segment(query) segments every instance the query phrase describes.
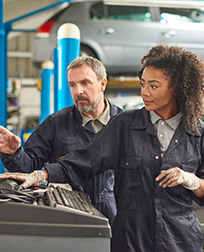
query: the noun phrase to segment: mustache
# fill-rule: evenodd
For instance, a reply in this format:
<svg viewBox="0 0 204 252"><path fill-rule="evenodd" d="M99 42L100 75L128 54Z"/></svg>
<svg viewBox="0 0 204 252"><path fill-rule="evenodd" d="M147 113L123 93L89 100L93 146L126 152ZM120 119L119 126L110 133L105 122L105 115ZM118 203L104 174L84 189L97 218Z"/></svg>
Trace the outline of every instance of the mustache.
<svg viewBox="0 0 204 252"><path fill-rule="evenodd" d="M88 100L87 97L81 96L77 96L75 99L77 103L79 100Z"/></svg>

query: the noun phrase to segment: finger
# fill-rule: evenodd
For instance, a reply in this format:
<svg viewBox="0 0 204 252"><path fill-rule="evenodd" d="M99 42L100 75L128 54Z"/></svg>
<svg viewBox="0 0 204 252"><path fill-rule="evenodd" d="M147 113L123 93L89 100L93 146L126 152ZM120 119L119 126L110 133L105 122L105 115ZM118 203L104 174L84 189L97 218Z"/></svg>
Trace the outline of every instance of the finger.
<svg viewBox="0 0 204 252"><path fill-rule="evenodd" d="M10 173L7 172L5 173L0 174L0 179L6 179L10 178Z"/></svg>
<svg viewBox="0 0 204 252"><path fill-rule="evenodd" d="M11 132L4 127L2 126L0 126L0 132L3 134L13 134Z"/></svg>
<svg viewBox="0 0 204 252"><path fill-rule="evenodd" d="M164 183L163 184L162 186L165 188L167 187L171 187L173 183L174 184L178 185L178 180L174 177L173 177L169 179Z"/></svg>
<svg viewBox="0 0 204 252"><path fill-rule="evenodd" d="M20 188L25 189L30 187L36 184L31 180L27 179L29 180L25 180L20 186Z"/></svg>
<svg viewBox="0 0 204 252"><path fill-rule="evenodd" d="M21 139L19 137L13 134L10 136L10 140L14 142L12 143L19 143L19 139Z"/></svg>
<svg viewBox="0 0 204 252"><path fill-rule="evenodd" d="M28 186L26 182L24 182L19 186L19 190L28 188L29 186L29 184Z"/></svg>
<svg viewBox="0 0 204 252"><path fill-rule="evenodd" d="M13 147L12 149L17 150L21 145L21 139L17 136L13 134L13 135L10 136L10 141Z"/></svg>
<svg viewBox="0 0 204 252"><path fill-rule="evenodd" d="M165 183L166 185L171 178L172 178L172 175L170 174L168 174L164 179L163 178L159 184L159 186L161 186L165 187Z"/></svg>
<svg viewBox="0 0 204 252"><path fill-rule="evenodd" d="M171 170L169 169L170 170L165 170L161 171L161 173L156 179L156 181L162 180L162 184L166 181L173 176Z"/></svg>
<svg viewBox="0 0 204 252"><path fill-rule="evenodd" d="M169 177L175 176L179 171L177 167L173 167L171 168L167 169L169 170L162 170L161 173L157 178L160 178L156 180L158 181L159 179L163 179L162 178L169 175Z"/></svg>
<svg viewBox="0 0 204 252"><path fill-rule="evenodd" d="M166 171L162 170L160 174L154 179L157 181L158 181L164 178L168 173Z"/></svg>
<svg viewBox="0 0 204 252"><path fill-rule="evenodd" d="M13 173L5 172L7 173L0 174L0 179L14 179L20 181L25 181L25 180L24 176L19 173Z"/></svg>
<svg viewBox="0 0 204 252"><path fill-rule="evenodd" d="M169 185L169 182L170 184L173 180L174 181L178 179L177 173L173 170L171 170L171 172L167 174L165 178L159 183L159 185L165 187Z"/></svg>
<svg viewBox="0 0 204 252"><path fill-rule="evenodd" d="M168 185L168 187L172 187L176 186L180 184L178 181L176 181L172 182L172 183Z"/></svg>

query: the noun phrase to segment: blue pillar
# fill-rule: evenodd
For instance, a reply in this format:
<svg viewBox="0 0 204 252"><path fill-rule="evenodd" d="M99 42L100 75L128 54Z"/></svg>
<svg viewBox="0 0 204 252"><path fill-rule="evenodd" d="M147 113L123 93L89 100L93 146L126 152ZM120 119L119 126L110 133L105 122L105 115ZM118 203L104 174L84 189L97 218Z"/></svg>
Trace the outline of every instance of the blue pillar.
<svg viewBox="0 0 204 252"><path fill-rule="evenodd" d="M6 124L6 112L7 94L7 54L6 56L7 48L7 36L3 18L3 0L0 0L0 125L4 126L5 128ZM0 173L4 172L4 167L0 160Z"/></svg>
<svg viewBox="0 0 204 252"><path fill-rule="evenodd" d="M41 124L43 120L52 113L54 109L52 108L54 107L53 102L54 104L53 97L53 71L54 65L52 61L45 61L42 65L42 72L40 76L42 81L41 94L41 109L40 122Z"/></svg>
<svg viewBox="0 0 204 252"><path fill-rule="evenodd" d="M54 48L53 53L54 70L54 112L58 111L58 61L59 63L58 56L58 48Z"/></svg>
<svg viewBox="0 0 204 252"><path fill-rule="evenodd" d="M68 23L61 25L58 31L57 49L58 50L54 52L58 54L54 56L58 59L57 66L57 93L54 94L58 96L54 100L58 102L55 106L56 111L57 111L66 107L74 104L70 91L70 89L68 85L67 74L67 67L70 63L73 60L78 57L79 57L80 53L80 33L79 28L74 24Z"/></svg>
<svg viewBox="0 0 204 252"><path fill-rule="evenodd" d="M7 93L7 53L6 55L7 47L7 36L5 26L3 20L3 0L0 0L0 125L4 126L5 128L6 124L6 113Z"/></svg>

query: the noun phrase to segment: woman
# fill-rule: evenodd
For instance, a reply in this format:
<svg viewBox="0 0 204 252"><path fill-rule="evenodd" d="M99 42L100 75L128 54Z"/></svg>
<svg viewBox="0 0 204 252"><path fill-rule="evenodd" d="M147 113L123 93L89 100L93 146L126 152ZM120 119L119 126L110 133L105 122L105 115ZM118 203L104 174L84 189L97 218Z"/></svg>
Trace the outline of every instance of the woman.
<svg viewBox="0 0 204 252"><path fill-rule="evenodd" d="M65 158L54 164L45 164L45 171L40 171L38 175L42 175L51 182L68 182L74 185L80 184L95 174L111 167L115 167L115 194L118 211L113 226L112 252L202 252L203 234L198 220L192 208L193 199L202 206L204 202L204 186L203 182L204 174L204 124L198 119L202 116L204 69L204 64L196 55L181 48L160 45L152 48L142 60L142 68L140 72L141 93L145 106L142 110L127 111L113 119L85 150L81 150L68 154ZM25 177L21 175L17 178L25 181L24 185L29 186L31 176ZM32 183L38 181L33 179ZM0 178L5 178L4 174ZM8 173L7 177L12 176Z"/></svg>

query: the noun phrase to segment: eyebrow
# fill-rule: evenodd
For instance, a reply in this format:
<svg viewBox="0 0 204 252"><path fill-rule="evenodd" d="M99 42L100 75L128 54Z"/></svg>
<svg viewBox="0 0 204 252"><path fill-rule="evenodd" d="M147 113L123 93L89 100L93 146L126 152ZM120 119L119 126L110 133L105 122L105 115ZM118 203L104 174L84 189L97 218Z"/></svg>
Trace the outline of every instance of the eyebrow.
<svg viewBox="0 0 204 252"><path fill-rule="evenodd" d="M83 79L79 81L80 83L86 81L87 82L91 82L91 80L86 78L84 79ZM74 84L72 83L77 83L74 81L68 81L68 82Z"/></svg>
<svg viewBox="0 0 204 252"><path fill-rule="evenodd" d="M85 79L80 80L80 82L82 82L86 81L90 82L90 79L85 78Z"/></svg>
<svg viewBox="0 0 204 252"><path fill-rule="evenodd" d="M149 80L148 83L155 83L155 82L159 84L163 84L159 81L157 80ZM145 80L141 78L142 81L146 81Z"/></svg>

